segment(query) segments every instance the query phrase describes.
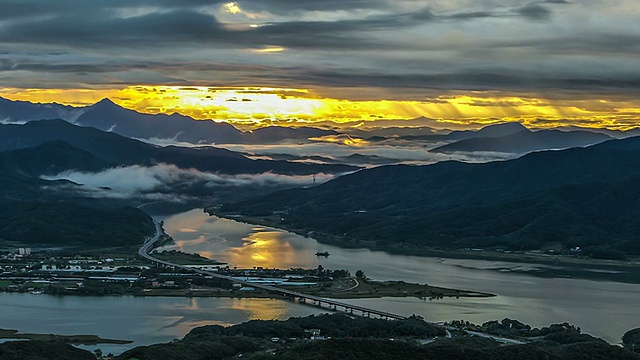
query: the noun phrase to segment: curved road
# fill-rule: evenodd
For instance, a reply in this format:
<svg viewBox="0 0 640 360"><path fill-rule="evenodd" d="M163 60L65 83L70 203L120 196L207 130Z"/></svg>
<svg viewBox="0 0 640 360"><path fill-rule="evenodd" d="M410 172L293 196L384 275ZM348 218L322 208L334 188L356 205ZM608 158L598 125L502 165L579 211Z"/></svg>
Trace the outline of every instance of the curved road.
<svg viewBox="0 0 640 360"><path fill-rule="evenodd" d="M154 220L156 228L156 234L145 241L138 251L139 256L153 263L168 267L182 269L191 271L208 276L226 280L247 286L290 297L294 299L298 299L303 302L310 300L319 305L326 304L333 310L337 310L337 307L341 307L350 313L354 311L359 311L364 316L376 315L382 318L394 319L398 320L407 318L404 316L369 308L345 303L326 298L311 295L254 282L240 280L230 276L218 274L217 272L201 270L201 269L184 266L153 257L150 253L154 245L160 238L163 232L160 223Z"/></svg>
<svg viewBox="0 0 640 360"><path fill-rule="evenodd" d="M226 280L244 285L287 296L302 301L310 300L319 305L327 304L331 310L337 310L337 307L343 307L345 311L353 314L353 311L359 311L364 316L376 315L383 318L399 320L407 318L404 316L395 314L364 307L345 303L326 298L306 294L272 286L240 280L230 276L219 274L215 272L202 270L176 264L153 257L150 253L155 243L159 240L163 233L162 227L160 223L155 220L156 234L145 241L138 251L139 256L153 263L168 267L181 269L191 271L208 276ZM463 330L469 335L487 338L507 344L526 344L521 341L497 336L490 334ZM449 336L450 336L449 330L461 330L450 326L444 326ZM435 323L430 323L436 326L442 326Z"/></svg>

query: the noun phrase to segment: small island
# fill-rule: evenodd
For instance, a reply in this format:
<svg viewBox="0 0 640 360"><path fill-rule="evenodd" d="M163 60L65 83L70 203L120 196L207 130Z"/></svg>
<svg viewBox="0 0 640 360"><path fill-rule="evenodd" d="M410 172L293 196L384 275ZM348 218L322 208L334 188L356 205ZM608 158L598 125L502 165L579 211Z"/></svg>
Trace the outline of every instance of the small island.
<svg viewBox="0 0 640 360"><path fill-rule="evenodd" d="M78 345L117 344L129 344L134 341L126 340L104 339L96 335L64 335L48 334L26 333L22 333L17 330L0 329L0 339L31 340L38 341L59 342L67 344Z"/></svg>

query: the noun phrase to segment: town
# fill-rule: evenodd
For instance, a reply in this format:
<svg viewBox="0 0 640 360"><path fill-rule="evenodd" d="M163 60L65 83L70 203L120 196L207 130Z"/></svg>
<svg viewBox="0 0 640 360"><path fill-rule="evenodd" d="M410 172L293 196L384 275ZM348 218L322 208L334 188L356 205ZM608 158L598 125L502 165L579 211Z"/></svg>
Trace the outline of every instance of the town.
<svg viewBox="0 0 640 360"><path fill-rule="evenodd" d="M204 297L264 297L273 298L279 296L262 289L246 285L247 282L302 290L307 294L337 298L368 298L388 296L403 297L415 297L432 300L445 297L488 297L494 295L482 293L395 281L378 282L368 278L360 269L352 276L348 270L324 269L321 265L313 269L272 269L260 267L240 269L205 258L197 254L189 254L177 251L157 251L152 254L160 259L179 263L183 267L175 269L154 266L134 256L95 254L76 254L64 251L41 250L35 251L27 247L0 253L0 291L13 292L26 292L36 295L42 294L65 295L89 295L93 296L112 295ZM234 282L189 270L190 267L196 270L206 270L238 280Z"/></svg>

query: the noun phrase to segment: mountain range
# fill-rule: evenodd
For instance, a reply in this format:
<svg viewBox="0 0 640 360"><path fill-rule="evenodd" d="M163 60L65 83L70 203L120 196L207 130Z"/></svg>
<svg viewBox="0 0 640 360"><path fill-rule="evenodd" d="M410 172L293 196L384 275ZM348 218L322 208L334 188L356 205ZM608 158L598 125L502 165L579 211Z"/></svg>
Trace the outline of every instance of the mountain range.
<svg viewBox="0 0 640 360"><path fill-rule="evenodd" d="M229 174L253 174L269 172L278 174L301 175L320 173L338 173L352 171L358 168L345 165L308 164L284 161L252 160L236 152L214 147L202 147L190 148L174 146L163 147L124 137L111 132L106 132L93 128L74 125L62 120L39 120L20 125L12 124L0 124L0 151L24 150L3 156L6 163L8 157L19 157L23 167L31 161L41 162L41 167L48 163L55 164L63 161L74 162L73 170L94 171L98 167L108 167L132 165L150 166L162 163L175 165L180 168ZM55 154L57 156L38 157L36 153ZM55 165L52 169L59 170Z"/></svg>
<svg viewBox="0 0 640 360"><path fill-rule="evenodd" d="M301 232L314 231L319 237L326 236L353 241L372 240L384 245L422 247L426 246L447 248L478 247L506 248L513 250L531 250L553 245L565 249L578 246L587 247L602 256L618 251L640 253L640 234L633 225L640 214L640 138L630 138L622 140L613 140L589 147L531 153L515 160L475 164L448 161L426 166L384 166L346 175L313 188L290 190L243 202L228 204L222 208L222 212L269 218L274 212L287 214L277 225Z"/></svg>
<svg viewBox="0 0 640 360"><path fill-rule="evenodd" d="M640 129L625 131L568 127L551 130L542 130L532 131L517 122L489 125L477 130L450 131L433 129L426 126L414 127L392 127L376 129L361 130L354 128L341 131L307 127L293 127L271 126L244 132L227 123L222 123L210 120L196 120L190 117L178 114L146 114L123 108L109 99L104 99L92 105L83 107L72 107L54 103L42 104L0 98L0 123L22 123L36 120L51 119L62 119L77 125L93 127L104 131L113 132L126 137L169 143L214 144L269 144L306 142L311 139L335 136L345 133L372 141L382 141L390 139L397 139L409 141L449 142L449 144L436 148L433 152L458 152L489 151L521 154L532 151L592 145L613 138L621 138L640 135Z"/></svg>
<svg viewBox="0 0 640 360"><path fill-rule="evenodd" d="M299 127L295 128L274 126L258 129L248 132L242 132L230 124L217 122L209 120L196 120L190 117L175 113L170 115L164 114L147 114L141 113L121 107L109 99L104 99L90 106L78 108L56 104L39 104L21 101L11 101L0 97L0 120L5 123L22 123L35 120L50 119L63 119L76 125L93 127L104 131L113 132L126 137L151 140L165 140L177 143L182 142L194 144L213 144L220 143L235 144L239 143L252 144L275 143L290 141L294 142L305 141L310 138L339 134L332 130L326 130L309 127Z"/></svg>
<svg viewBox="0 0 640 360"><path fill-rule="evenodd" d="M452 132L448 137L456 140L452 143L430 150L434 152L446 153L465 152L489 152L518 153L522 154L534 151L578 147L582 147L599 143L611 139L609 135L583 130L566 131L556 130L543 130L531 131L519 123L508 123L488 126L476 132Z"/></svg>
<svg viewBox="0 0 640 360"><path fill-rule="evenodd" d="M73 122L87 109L53 103L46 103L42 104L25 101L13 101L0 97L0 123L22 123L34 120L49 119L64 119Z"/></svg>
<svg viewBox="0 0 640 360"><path fill-rule="evenodd" d="M516 122L489 126L477 131L455 131L448 134L419 135L453 142L434 151L503 151L526 152L548 148L573 147L565 150L534 152L514 160L477 164L447 161L427 166L383 166L342 176L317 187L289 190L225 205L221 212L272 218L278 213L276 225L303 232L314 231L320 237L330 237L347 241L373 241L384 246L460 248L465 247L504 248L514 250L583 247L596 256L615 257L623 253L640 253L640 234L633 225L640 214L640 138L610 140L607 134L582 131L529 130ZM81 109L55 104L38 104L0 101L0 116L5 117L0 126L0 204L6 209L3 220L23 218L34 222L31 227L40 229L38 239L51 230L40 222L56 209L72 209L74 216L87 216L95 221L101 217L121 214L150 231L149 220L133 210L105 209L115 213L107 215L98 212L109 201L102 199L86 199L86 194L74 191L82 186L66 180L45 180L63 172L98 173L116 168L137 167L148 170L160 165L169 165L199 179L176 176L171 185L157 191L158 196L167 196L174 192L197 197L226 194L234 197L264 194L267 187L256 182L255 188L219 185L235 176L268 174L289 176L352 173L360 168L335 163L321 164L251 159L239 153L211 146L199 147L158 146L120 135L116 130L148 137L179 139L180 134L200 135L181 139L194 142L231 141L279 142L284 140L318 138L335 132L311 128L296 129L273 127L242 133L230 125L196 120L178 115L147 115L125 109L108 100ZM357 154L340 157L336 161L388 163L388 158ZM9 221L3 229L15 239L25 239L25 235ZM66 119L35 120L34 116L53 117L62 114ZM216 190L210 187L211 176L215 176ZM309 156L310 160L323 161L321 156ZM73 222L63 233L77 225Z"/></svg>
<svg viewBox="0 0 640 360"><path fill-rule="evenodd" d="M154 231L153 220L140 210L126 206L135 200L115 194L106 186L101 186L100 192L68 180L47 180L48 176L69 172L99 173L127 167L150 169L157 165L171 165L169 181L153 191L169 201L182 194L190 199L224 195L225 191L237 197L259 192L251 183L226 189L220 181L213 188L209 179L229 175L265 174L306 175L321 173L330 174L356 170L357 168L344 165L307 164L283 161L251 160L238 153L213 147L186 148L174 146L162 147L90 127L81 127L62 120L34 120L21 124L0 124L0 244L23 245L47 244L100 247L123 246L136 246ZM146 180L132 177L126 183L133 185ZM197 169L205 175L197 174L184 178ZM129 196L141 198L144 194L140 193Z"/></svg>

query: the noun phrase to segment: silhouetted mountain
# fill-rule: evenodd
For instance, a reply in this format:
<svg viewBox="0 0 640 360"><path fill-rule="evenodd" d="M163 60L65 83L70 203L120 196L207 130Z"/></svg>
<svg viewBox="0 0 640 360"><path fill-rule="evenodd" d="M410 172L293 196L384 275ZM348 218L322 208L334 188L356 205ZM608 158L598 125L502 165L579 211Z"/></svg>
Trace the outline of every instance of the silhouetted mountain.
<svg viewBox="0 0 640 360"><path fill-rule="evenodd" d="M358 153L353 154L348 156L338 158L345 163L353 164L366 165L383 165L396 163L400 162L396 159L393 159L385 157L374 155L366 155Z"/></svg>
<svg viewBox="0 0 640 360"><path fill-rule="evenodd" d="M338 135L338 132L331 130L326 130L309 127L300 127L296 128L288 127L272 126L263 128L257 129L249 133L244 133L242 141L244 143L276 143L288 140L299 141L304 141L310 138L319 137L330 135Z"/></svg>
<svg viewBox="0 0 640 360"><path fill-rule="evenodd" d="M561 149L575 147L582 147L599 143L611 139L608 135L584 131L575 131L567 132L556 130L541 130L532 132L525 128L525 130L501 136L489 137L475 137L462 140L430 150L433 152L448 153L457 152L476 152L480 151L487 152L520 153L525 153L533 151L556 149ZM496 135L499 132L489 132Z"/></svg>
<svg viewBox="0 0 640 360"><path fill-rule="evenodd" d="M640 175L640 137L605 142L591 147L533 153L514 160L481 164L446 162L425 166L388 166L365 170L341 177L313 188L284 191L251 201L224 206L223 211L268 217L273 211L287 211L288 215L280 225L288 228L362 240L376 240L382 243L408 243L419 246L459 247L474 244L520 248L534 248L550 241L557 241L566 246L580 246L581 241L591 246L608 244L613 248L640 254L638 232L631 226L633 214L640 214L639 192ZM610 220L608 213L621 221L594 221L599 217Z"/></svg>
<svg viewBox="0 0 640 360"><path fill-rule="evenodd" d="M86 151L76 148L61 140L55 140L33 147L20 149L9 151L0 152L0 170L8 172L16 172L34 176L58 174L66 170L76 170L92 172L115 166L116 164L97 157Z"/></svg>
<svg viewBox="0 0 640 360"><path fill-rule="evenodd" d="M0 97L0 122L11 123L20 123L34 120L49 119L55 119L62 118L70 121L74 120L86 110L80 106L80 108L53 103L41 104L24 101L13 101Z"/></svg>
<svg viewBox="0 0 640 360"><path fill-rule="evenodd" d="M104 161L118 165L139 165L148 166L160 163L172 164L185 169L193 168L203 171L233 174L245 173L250 174L270 172L281 174L309 174L321 172L332 173L351 171L356 168L343 165L304 164L282 161L251 160L237 153L227 150L213 147L193 148L185 148L173 146L162 147L127 138L114 133L106 132L94 128L76 126L61 120L46 120L44 121L34 121L21 125L10 124L6 125L0 125L0 151L13 150L37 146L47 142L61 140Z"/></svg>
<svg viewBox="0 0 640 360"><path fill-rule="evenodd" d="M635 128L631 129L622 131L623 130L614 130L603 128L591 128L575 126L563 126L555 128L556 130L567 131L589 131L589 132L605 134L613 138L624 138L636 136L640 136L640 128Z"/></svg>
<svg viewBox="0 0 640 360"><path fill-rule="evenodd" d="M448 134L442 131L432 134L403 135L398 138L410 141L426 141L430 142L441 141L457 141L476 138L496 138L516 134L522 132L527 132L531 131L518 122L489 125L478 130L462 130L450 131Z"/></svg>
<svg viewBox="0 0 640 360"><path fill-rule="evenodd" d="M494 138L506 136L518 133L524 131L529 132L530 130L518 122L509 122L511 123L495 124L486 126L476 131L471 130L457 131L453 131L446 137L451 140L460 140L474 138Z"/></svg>
<svg viewBox="0 0 640 360"><path fill-rule="evenodd" d="M257 129L252 132L242 132L227 123L220 123L210 120L196 120L190 117L175 113L171 115L161 114L145 114L124 108L106 98L90 106L78 108L56 104L38 104L21 101L12 101L0 98L0 122L9 123L18 123L46 119L62 119L77 125L93 127L105 131L113 132L130 138L168 140L195 144L236 143L277 143L285 141L306 141L308 138L339 134L335 131L306 127L295 128L275 126Z"/></svg>
<svg viewBox="0 0 640 360"><path fill-rule="evenodd" d="M178 114L167 115L163 114L145 114L123 108L108 99L104 99L90 107L85 113L76 120L77 125L90 126L105 131L111 131L127 137L146 139L154 138L165 139L172 139L179 142L197 143L233 143L241 141L242 133L231 125L226 123L218 123L207 120L197 121L192 118Z"/></svg>
<svg viewBox="0 0 640 360"><path fill-rule="evenodd" d="M420 127L391 127L375 129L364 130L356 129L344 129L348 134L368 139L371 138L384 137L386 138L391 137L412 136L416 136L433 135L438 134L438 130L437 130L424 126Z"/></svg>

